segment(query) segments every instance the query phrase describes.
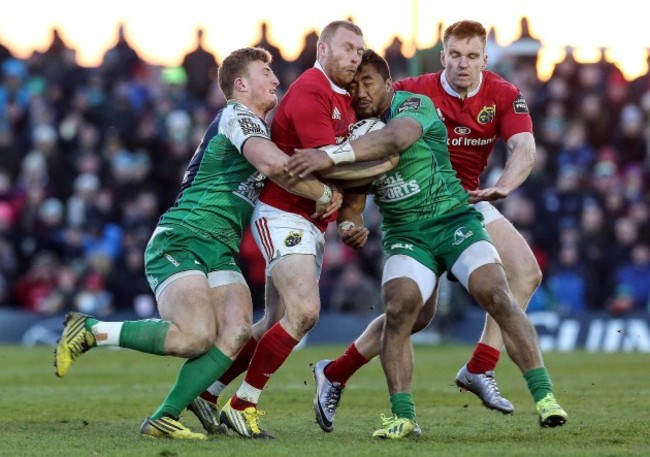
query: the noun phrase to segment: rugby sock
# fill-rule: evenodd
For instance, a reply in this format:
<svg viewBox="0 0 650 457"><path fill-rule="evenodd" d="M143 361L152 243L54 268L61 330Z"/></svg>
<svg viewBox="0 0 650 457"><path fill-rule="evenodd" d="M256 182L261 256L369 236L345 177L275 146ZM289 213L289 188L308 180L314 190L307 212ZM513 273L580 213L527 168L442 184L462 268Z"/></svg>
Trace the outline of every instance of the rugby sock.
<svg viewBox="0 0 650 457"><path fill-rule="evenodd" d="M469 372L476 374L494 370L498 362L500 355L500 351L490 346L483 343L478 343L467 366Z"/></svg>
<svg viewBox="0 0 650 457"><path fill-rule="evenodd" d="M201 394L202 398L213 403L217 403L218 397L225 388L238 376L247 370L258 342L252 336L241 350L231 366L224 374Z"/></svg>
<svg viewBox="0 0 650 457"><path fill-rule="evenodd" d="M529 391L533 397L535 403L544 398L547 394L552 393L552 383L546 367L531 369L523 375L527 383Z"/></svg>
<svg viewBox="0 0 650 457"><path fill-rule="evenodd" d="M165 355L164 345L167 333L172 323L167 321L155 319L146 319L148 320L130 321L124 321L119 338L119 346L125 348L133 349L142 352L158 355Z"/></svg>
<svg viewBox="0 0 650 457"><path fill-rule="evenodd" d="M260 392L268 382L272 374L283 364L299 341L295 340L279 323L275 323L264 335L259 342L252 358L242 387L237 392L230 405L236 409L242 410L249 406L257 404Z"/></svg>
<svg viewBox="0 0 650 457"><path fill-rule="evenodd" d="M196 358L188 360L181 366L176 382L161 406L150 417L155 420L160 418L164 415L166 415L178 418L183 410L200 394L211 381L223 375L228 369L232 365L233 361L217 348L213 347L206 353Z"/></svg>
<svg viewBox="0 0 650 457"><path fill-rule="evenodd" d="M87 328L93 333L97 346L119 346L120 336L123 325L123 322L104 322L93 319L94 323L89 324L90 319L88 319L86 323Z"/></svg>
<svg viewBox="0 0 650 457"><path fill-rule="evenodd" d="M391 410L394 415L399 418L407 418L414 421L416 416L414 403L412 397L411 393L395 393L390 396Z"/></svg>
<svg viewBox="0 0 650 457"><path fill-rule="evenodd" d="M325 367L324 371L327 378L330 382L339 382L343 388L346 383L353 375L357 371L364 365L370 361L367 359L359 352L354 343L352 343L345 351L342 355L333 361Z"/></svg>

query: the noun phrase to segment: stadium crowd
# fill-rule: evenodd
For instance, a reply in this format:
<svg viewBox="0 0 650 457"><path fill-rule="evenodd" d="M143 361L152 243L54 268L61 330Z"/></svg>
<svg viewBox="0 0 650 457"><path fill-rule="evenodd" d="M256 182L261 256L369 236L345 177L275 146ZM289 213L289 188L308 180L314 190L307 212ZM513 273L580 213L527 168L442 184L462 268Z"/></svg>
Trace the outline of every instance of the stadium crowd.
<svg viewBox="0 0 650 457"><path fill-rule="evenodd" d="M14 307L49 316L73 309L104 318L117 311L134 312L140 317L155 316L155 304L143 270L143 250L162 212L174 203L185 168L211 119L226 102L216 82L218 59L203 47L203 31L197 31L197 46L177 68L162 68L145 63L128 41L121 25L115 42L98 67L86 68L76 63L75 52L54 29L50 47L19 60L0 42L0 306ZM650 72L629 82L603 52L599 63L577 63L570 48L545 82L538 77L535 66L541 43L529 34L526 19L522 19L520 37L508 46L499 45L492 29L488 42L489 68L520 88L533 116L538 158L532 174L516 193L496 205L528 239L545 277L529 308L571 313L600 309L616 314L650 310ZM367 247L357 252L339 242L334 224L330 225L321 286L323 309L377 314L381 308L379 290L382 264L378 212L370 203L364 218L372 233ZM439 69L440 42L407 60L398 37L383 51L396 79ZM285 60L280 50L269 42L265 23L259 45L273 54L273 67L285 91L294 78L314 63L317 33L306 34L303 50L294 62ZM264 262L249 231L241 246L240 263L251 288L256 309L263 308ZM507 150L500 144L483 178L484 185L497 179ZM468 300L454 287L454 298L459 302Z"/></svg>

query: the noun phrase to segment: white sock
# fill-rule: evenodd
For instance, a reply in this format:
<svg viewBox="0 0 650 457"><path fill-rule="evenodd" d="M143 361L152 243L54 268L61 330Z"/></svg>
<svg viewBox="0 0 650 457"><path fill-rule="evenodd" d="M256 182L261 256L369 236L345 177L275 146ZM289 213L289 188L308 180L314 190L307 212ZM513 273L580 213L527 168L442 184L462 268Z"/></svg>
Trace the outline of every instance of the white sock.
<svg viewBox="0 0 650 457"><path fill-rule="evenodd" d="M257 404L260 395L262 391L261 389L258 389L250 385L245 382L244 381L236 393L236 396L241 399L251 403Z"/></svg>
<svg viewBox="0 0 650 457"><path fill-rule="evenodd" d="M90 328L96 339L97 346L119 346L120 335L122 330L123 322L103 322L101 321Z"/></svg>
<svg viewBox="0 0 650 457"><path fill-rule="evenodd" d="M227 386L224 384L217 380L210 386L206 389L208 392L215 396L219 396Z"/></svg>

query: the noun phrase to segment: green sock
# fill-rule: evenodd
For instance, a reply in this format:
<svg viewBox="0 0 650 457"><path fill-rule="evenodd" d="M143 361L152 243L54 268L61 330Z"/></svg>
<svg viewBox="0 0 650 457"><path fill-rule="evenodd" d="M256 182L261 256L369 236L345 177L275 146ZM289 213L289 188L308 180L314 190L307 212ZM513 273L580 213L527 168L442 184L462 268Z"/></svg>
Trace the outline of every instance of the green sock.
<svg viewBox="0 0 650 457"><path fill-rule="evenodd" d="M119 339L119 346L125 348L133 349L142 352L158 355L165 355L164 347L165 339L171 324L170 322L156 319L149 319L137 321L124 321Z"/></svg>
<svg viewBox="0 0 650 457"><path fill-rule="evenodd" d="M407 418L414 421L416 416L414 403L412 397L411 393L396 393L390 396L391 410L393 414L399 418Z"/></svg>
<svg viewBox="0 0 650 457"><path fill-rule="evenodd" d="M524 378L526 379L529 390L533 397L535 403L544 398L547 394L552 393L552 383L547 370L545 367L541 367L530 370L524 374Z"/></svg>
<svg viewBox="0 0 650 457"><path fill-rule="evenodd" d="M217 379L221 377L232 365L233 361L217 348L215 346L206 353L196 358L186 361L182 366L179 372L176 382L161 406L150 417L155 420L165 415L169 415L173 417L179 417L181 413L191 402L195 398L208 387Z"/></svg>

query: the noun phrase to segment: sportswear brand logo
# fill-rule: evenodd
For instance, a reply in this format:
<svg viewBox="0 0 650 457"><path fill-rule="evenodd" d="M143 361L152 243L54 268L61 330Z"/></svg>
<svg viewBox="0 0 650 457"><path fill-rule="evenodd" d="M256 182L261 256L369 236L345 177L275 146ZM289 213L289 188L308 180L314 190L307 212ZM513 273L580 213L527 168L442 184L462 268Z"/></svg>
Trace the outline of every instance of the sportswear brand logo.
<svg viewBox="0 0 650 457"><path fill-rule="evenodd" d="M458 126L454 128L454 132L459 135L467 135L471 133L471 129L467 127L462 126Z"/></svg>
<svg viewBox="0 0 650 457"><path fill-rule="evenodd" d="M462 226L455 230L454 235L454 240L452 244L455 246L459 245L469 238L473 236L473 232L472 231L467 229L466 227Z"/></svg>
<svg viewBox="0 0 650 457"><path fill-rule="evenodd" d="M340 120L341 118L341 114L337 107L334 107L334 109L332 113L332 119L336 120Z"/></svg>
<svg viewBox="0 0 650 457"><path fill-rule="evenodd" d="M412 244L404 243L395 243L390 246L390 250L399 249L403 249L411 251L413 251L413 246Z"/></svg>
<svg viewBox="0 0 650 457"><path fill-rule="evenodd" d="M171 255L167 254L165 254L165 258L176 267L180 267L178 266L180 265L178 261L174 259Z"/></svg>

